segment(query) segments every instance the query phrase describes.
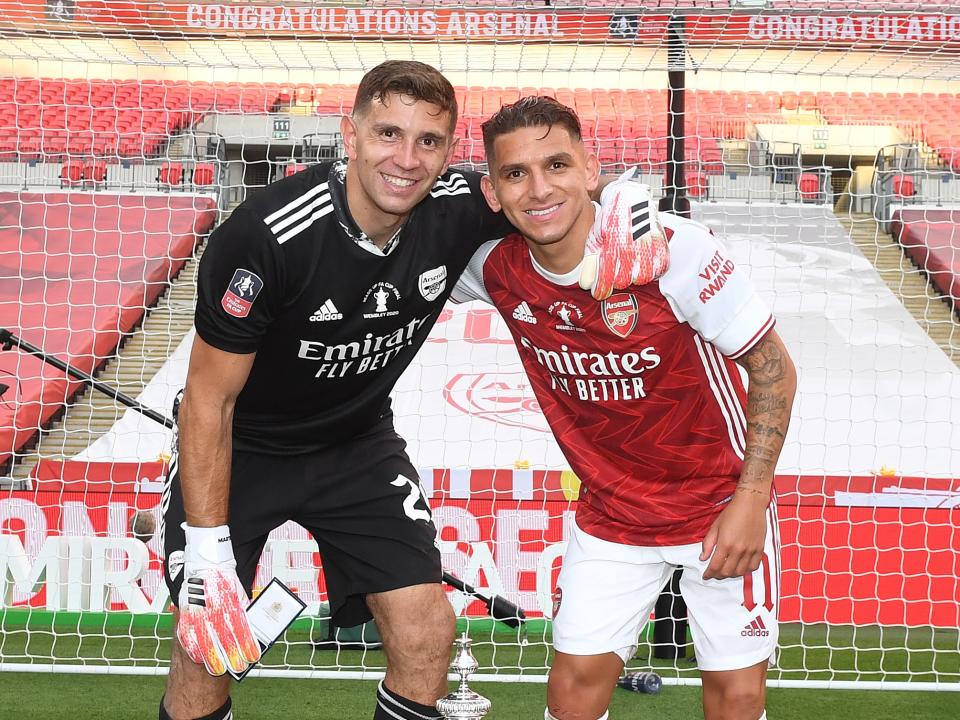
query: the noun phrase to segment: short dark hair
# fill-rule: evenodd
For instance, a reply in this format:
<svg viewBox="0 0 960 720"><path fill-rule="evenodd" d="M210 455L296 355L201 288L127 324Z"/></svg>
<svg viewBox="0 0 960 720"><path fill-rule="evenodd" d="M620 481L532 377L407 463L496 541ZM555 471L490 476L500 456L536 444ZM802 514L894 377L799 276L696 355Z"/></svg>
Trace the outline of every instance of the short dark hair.
<svg viewBox="0 0 960 720"><path fill-rule="evenodd" d="M546 127L548 132L555 125L559 125L567 130L576 142L582 139L581 126L575 111L549 96L526 96L511 104L505 105L481 125L485 152L488 160L493 157L493 146L497 137L521 128L534 127Z"/></svg>
<svg viewBox="0 0 960 720"><path fill-rule="evenodd" d="M456 94L450 82L437 70L431 66L418 61L390 60L379 64L366 73L360 81L354 103L353 112L355 116L366 111L374 100L382 101L389 94L406 95L437 106L450 114L450 128L452 132L456 126L458 114Z"/></svg>

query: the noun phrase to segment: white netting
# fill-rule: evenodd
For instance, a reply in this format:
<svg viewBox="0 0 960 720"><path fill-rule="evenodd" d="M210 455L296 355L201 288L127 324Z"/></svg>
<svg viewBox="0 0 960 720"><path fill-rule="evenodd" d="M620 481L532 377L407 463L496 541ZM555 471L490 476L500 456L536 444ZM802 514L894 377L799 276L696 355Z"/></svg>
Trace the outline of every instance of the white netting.
<svg viewBox="0 0 960 720"><path fill-rule="evenodd" d="M960 338L956 310L960 297L960 138L952 120L960 115L960 11L927 3L722 2L458 3L173 3L4 0L0 50L0 326L166 414L184 375L190 342L196 260L204 235L246 195L288 172L339 153L338 123L363 73L385 58L413 58L434 64L455 83L461 104L459 162L483 166L479 124L502 104L532 93L551 94L579 111L587 141L610 171L637 163L659 193L668 158L667 70L680 67L666 49L671 28L680 32L686 60L684 186L696 216L722 236L772 306L801 373L798 399L777 482L782 538L782 653L772 679L786 681L960 683L957 562L960 545ZM0 491L0 591L4 608L0 663L153 669L166 667L167 615L156 539L149 531L170 450L170 432L22 350L0 352L0 457L9 479ZM447 570L520 603L531 618L525 643L478 620L484 608L456 593L450 597L475 632L484 673L542 679L548 664L550 594L577 485L546 429L505 329L491 308L450 307L395 394L398 425L435 507ZM315 649L328 633L312 544L300 528L286 527L270 541L258 579L280 576L310 603L309 615L267 659L280 670L340 673L383 668L379 652ZM656 660L645 643L633 664L673 667L685 677L690 665Z"/></svg>

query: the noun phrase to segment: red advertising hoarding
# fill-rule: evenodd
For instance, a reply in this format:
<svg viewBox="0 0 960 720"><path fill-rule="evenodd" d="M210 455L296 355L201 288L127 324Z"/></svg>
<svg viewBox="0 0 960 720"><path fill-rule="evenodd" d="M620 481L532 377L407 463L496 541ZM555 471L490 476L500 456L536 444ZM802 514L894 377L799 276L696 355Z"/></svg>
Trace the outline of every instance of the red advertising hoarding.
<svg viewBox="0 0 960 720"><path fill-rule="evenodd" d="M781 620L788 622L956 627L960 621L957 599L960 587L960 481L879 476L870 478L777 478L781 554ZM46 463L37 467L36 490L6 493L0 497L0 560L6 576L22 576L19 587L9 580L4 595L12 605L64 609L71 596L66 578L91 578L90 569L73 568L73 546L51 549L48 539L86 537L107 542L106 558L115 568L87 597L74 592L75 603L94 603L93 595L107 596L102 609L154 612L167 607L161 576L159 537L148 538L145 566L137 579L123 573L129 565L130 521L139 510L158 514L165 468L162 464ZM501 592L522 606L531 617L549 615L549 604L578 490L577 478L568 472L521 470L442 470L423 471L422 480L434 510L445 568L469 582ZM305 531L279 533L265 552L258 577L259 584L276 575L293 586L310 604L325 600L320 559ZM65 565L59 571L58 597L52 599L39 571L44 559L58 554ZM480 603L466 605L461 597L457 609L472 614L485 614ZM89 562L90 548L76 552L76 563Z"/></svg>
<svg viewBox="0 0 960 720"><path fill-rule="evenodd" d="M831 11L702 13L694 8L666 13L661 9L594 10L466 8L460 3L439 3L434 7L375 7L326 4L277 3L155 3L144 0L28 0L4 11L4 23L31 30L71 31L96 30L110 34L136 34L268 37L317 37L358 40L426 40L486 42L523 41L628 43L642 45L663 45L668 22L683 15L685 23L685 41L692 45L719 47L764 46L841 48L879 46L929 50L960 45L960 13L938 12L884 14Z"/></svg>

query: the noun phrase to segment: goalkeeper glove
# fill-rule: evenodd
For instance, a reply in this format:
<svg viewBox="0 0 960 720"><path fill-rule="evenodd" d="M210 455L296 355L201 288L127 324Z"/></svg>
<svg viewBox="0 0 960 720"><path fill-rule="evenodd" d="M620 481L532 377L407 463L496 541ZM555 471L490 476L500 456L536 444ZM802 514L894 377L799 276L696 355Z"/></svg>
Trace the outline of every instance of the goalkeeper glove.
<svg viewBox="0 0 960 720"><path fill-rule="evenodd" d="M667 270L669 263L668 244L657 211L652 202L648 186L632 180L637 168L631 168L605 187L601 194L601 206L588 237L579 282L581 288L590 291L596 300L603 300L609 297L615 289L624 289L631 285L642 285L656 280Z"/></svg>
<svg viewBox="0 0 960 720"><path fill-rule="evenodd" d="M179 619L176 633L183 648L194 662L203 664L212 676L224 675L228 667L238 675L260 658L260 648L254 637L245 613L248 600L244 589L237 575L229 528L225 525L213 528L192 527L184 523L186 542L183 571L184 576L179 595Z"/></svg>

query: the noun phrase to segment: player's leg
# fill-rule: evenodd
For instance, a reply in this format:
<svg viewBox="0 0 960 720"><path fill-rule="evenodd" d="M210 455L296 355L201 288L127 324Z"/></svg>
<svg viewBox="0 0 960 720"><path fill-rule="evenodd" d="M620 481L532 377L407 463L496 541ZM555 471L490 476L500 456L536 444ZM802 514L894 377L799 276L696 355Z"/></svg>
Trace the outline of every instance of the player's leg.
<svg viewBox="0 0 960 720"><path fill-rule="evenodd" d="M227 675L216 677L209 675L203 665L194 663L180 645L176 635L176 623L178 619L178 612L174 611L174 630L171 645L171 659L165 694L161 700L159 716L160 720L193 720L201 718L212 720L228 720L231 709L229 694L231 677Z"/></svg>
<svg viewBox="0 0 960 720"><path fill-rule="evenodd" d="M750 667L727 671L702 671L704 713L706 720L759 720L764 713L766 683L768 660L763 660Z"/></svg>
<svg viewBox="0 0 960 720"><path fill-rule="evenodd" d="M550 717L556 720L595 720L605 716L616 682L624 667L624 658L614 652L592 655L573 655L557 651L550 670L547 705Z"/></svg>
<svg viewBox="0 0 960 720"><path fill-rule="evenodd" d="M774 510L768 512L765 551L760 567L746 577L704 581L702 575L709 561L700 562L700 544L671 549L668 558L684 566L680 586L688 608L691 629L703 682L703 701L706 720L758 720L764 715L767 668L775 654L778 636L777 608L779 597L779 559Z"/></svg>
<svg viewBox="0 0 960 720"><path fill-rule="evenodd" d="M605 716L616 682L626 661L633 657L640 630L648 619L661 589L672 571L672 567L663 562L657 549L622 545L593 537L574 525L554 596L553 641L556 654L548 679L546 717L558 720L596 720Z"/></svg>
<svg viewBox="0 0 960 720"><path fill-rule="evenodd" d="M391 720L439 718L434 702L447 693L446 673L455 631L455 616L442 588L440 555L435 543L436 529L416 471L405 454L405 443L393 430L391 417L386 417L379 427L350 443L341 444L317 455L317 486L312 502L305 503L294 519L312 532L320 548L332 617L338 627L349 627L375 618L387 658L387 674L378 691L376 717Z"/></svg>
<svg viewBox="0 0 960 720"><path fill-rule="evenodd" d="M257 565L269 530L283 522L284 509L277 507L276 485L268 494L262 487L262 477L281 477L274 466L269 474L262 465L273 460L235 452L231 482L230 515L231 535L238 576L249 595L254 579ZM175 611L171 647L171 663L164 694L160 707L160 720L230 720L230 675L212 677L203 665L192 661L177 639L176 624L179 615ZM176 455L174 456L162 501L163 513L160 526L161 540L165 553L164 574L172 603L177 604L180 590L185 543L185 533L181 526L185 519Z"/></svg>
<svg viewBox="0 0 960 720"><path fill-rule="evenodd" d="M447 670L450 660L450 652L455 634L455 614L440 584L423 584L380 593L368 594L366 600L378 627L387 659L387 670L382 687L378 695L378 705L397 711L403 698L428 708L430 712L418 711L430 717L439 716L435 709L435 701L447 693ZM391 717L388 711L384 717Z"/></svg>

